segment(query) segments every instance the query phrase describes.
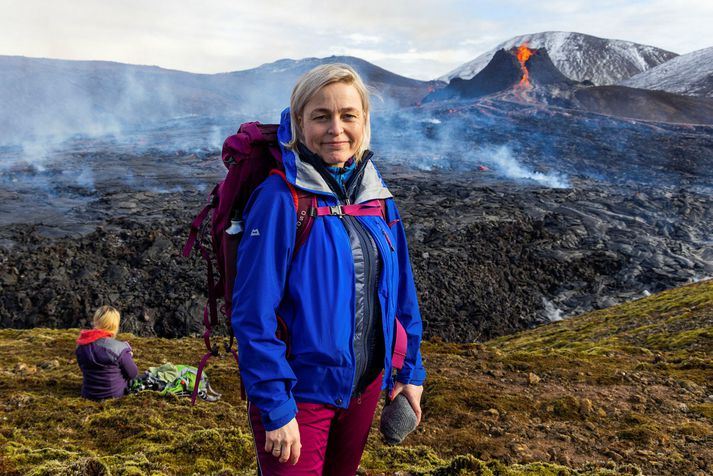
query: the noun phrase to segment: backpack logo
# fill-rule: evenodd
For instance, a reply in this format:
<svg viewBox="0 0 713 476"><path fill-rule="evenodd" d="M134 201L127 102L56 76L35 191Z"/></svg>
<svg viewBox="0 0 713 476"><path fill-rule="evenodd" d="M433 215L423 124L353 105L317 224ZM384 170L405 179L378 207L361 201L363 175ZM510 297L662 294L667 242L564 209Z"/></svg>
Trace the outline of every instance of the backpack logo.
<svg viewBox="0 0 713 476"><path fill-rule="evenodd" d="M249 236L260 236L260 234L259 229L255 228L251 231L251 235Z"/></svg>

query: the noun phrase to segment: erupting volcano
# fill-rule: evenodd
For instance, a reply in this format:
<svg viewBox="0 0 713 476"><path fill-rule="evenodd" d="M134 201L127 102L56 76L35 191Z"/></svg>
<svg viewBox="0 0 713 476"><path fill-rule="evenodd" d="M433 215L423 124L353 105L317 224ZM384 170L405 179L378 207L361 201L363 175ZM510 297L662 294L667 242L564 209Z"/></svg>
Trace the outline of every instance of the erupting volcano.
<svg viewBox="0 0 713 476"><path fill-rule="evenodd" d="M522 79L520 81L519 85L526 87L531 87L529 80L529 72L526 63L528 60L535 52L527 47L527 43L520 45L517 51L516 55L522 69L523 73Z"/></svg>
<svg viewBox="0 0 713 476"><path fill-rule="evenodd" d="M577 83L567 78L555 67L545 49L529 49L526 43L516 48L498 51L486 67L471 79L467 80L455 78L446 87L427 95L423 102L448 99L465 99L476 98L502 92L509 92L523 88L530 89L555 85L563 87L571 87Z"/></svg>

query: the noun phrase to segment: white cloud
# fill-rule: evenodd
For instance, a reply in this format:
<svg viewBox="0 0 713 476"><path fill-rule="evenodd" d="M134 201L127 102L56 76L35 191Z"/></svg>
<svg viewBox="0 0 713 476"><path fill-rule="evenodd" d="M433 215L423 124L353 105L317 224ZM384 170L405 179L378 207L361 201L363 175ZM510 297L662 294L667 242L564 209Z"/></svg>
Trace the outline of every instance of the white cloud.
<svg viewBox="0 0 713 476"><path fill-rule="evenodd" d="M365 35L358 33L355 33L347 35L347 39L353 44L358 45L378 45L382 43L382 39L378 36Z"/></svg>
<svg viewBox="0 0 713 476"><path fill-rule="evenodd" d="M0 20L0 54L8 54L76 59L101 59L143 64L207 73L245 69L283 58L297 58L335 54L354 54L400 74L424 79L438 77L512 36L549 30L576 31L603 37L640 42L682 53L713 45L713 30L708 27L713 14L713 2L654 0L615 1L553 0L502 0L498 2L483 0L408 0L325 3L307 0L275 0L258 4L237 0L206 0L200 3L187 0L168 2L129 0L118 2L97 2L93 0L75 0L69 9L66 3L49 0L4 0Z"/></svg>

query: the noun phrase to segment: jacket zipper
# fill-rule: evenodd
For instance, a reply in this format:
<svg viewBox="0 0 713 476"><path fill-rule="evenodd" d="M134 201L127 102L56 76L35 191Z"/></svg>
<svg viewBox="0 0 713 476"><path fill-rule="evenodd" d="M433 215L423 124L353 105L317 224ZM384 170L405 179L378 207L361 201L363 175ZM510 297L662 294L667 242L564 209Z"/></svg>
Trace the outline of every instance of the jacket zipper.
<svg viewBox="0 0 713 476"><path fill-rule="evenodd" d="M375 243L361 223L355 223L359 220L356 217L344 216L343 223L347 229L348 234L350 228L356 235L361 247L364 258L365 269L364 296L364 309L361 330L360 356L359 365L356 369L355 377L352 387L352 392L356 391L359 381L367 369L368 359L368 345L369 343L367 331L372 327L374 316L373 310L374 292L373 294L376 269L379 266L370 266L366 267L369 263L376 264L377 252L374 248ZM357 311L355 308L355 322L357 318ZM357 331L355 324L355 332Z"/></svg>
<svg viewBox="0 0 713 476"><path fill-rule="evenodd" d="M320 162L313 157L309 157L313 166L328 184L339 204L351 205L351 195L363 178L364 169L373 155L372 151L367 151L362 160L358 163L357 168L343 189ZM340 214L339 217L348 235L350 228L354 230L361 246L365 264L371 262L374 251L378 254L378 246L372 237L362 235L367 232L361 223L357 224L351 222L357 218ZM357 356L353 340L352 345L355 361L355 371L352 379L351 394L354 394L358 381L357 377L361 377L366 368L367 361L366 357L367 343L366 334L364 330L370 327L364 324L362 331L362 346L363 352L360 366L357 368ZM373 305L374 295L368 290L372 289L373 281L372 277L375 272L373 265L365 277L365 307L367 311L364 321L373 319L371 309ZM354 332L356 336L356 325L357 315L355 298ZM368 245L371 237L375 250ZM360 392L355 395L360 401L361 397Z"/></svg>

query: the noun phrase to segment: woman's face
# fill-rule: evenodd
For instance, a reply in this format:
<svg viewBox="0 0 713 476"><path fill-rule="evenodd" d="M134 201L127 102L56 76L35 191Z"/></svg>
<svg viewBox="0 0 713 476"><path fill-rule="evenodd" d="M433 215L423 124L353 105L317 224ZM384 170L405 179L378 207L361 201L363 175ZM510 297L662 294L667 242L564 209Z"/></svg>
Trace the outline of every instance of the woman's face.
<svg viewBox="0 0 713 476"><path fill-rule="evenodd" d="M311 151L317 154L329 165L341 167L354 155L362 142L366 121L360 95L354 86L340 82L336 82L323 87L308 101L300 118L300 128L302 132L304 145Z"/></svg>

